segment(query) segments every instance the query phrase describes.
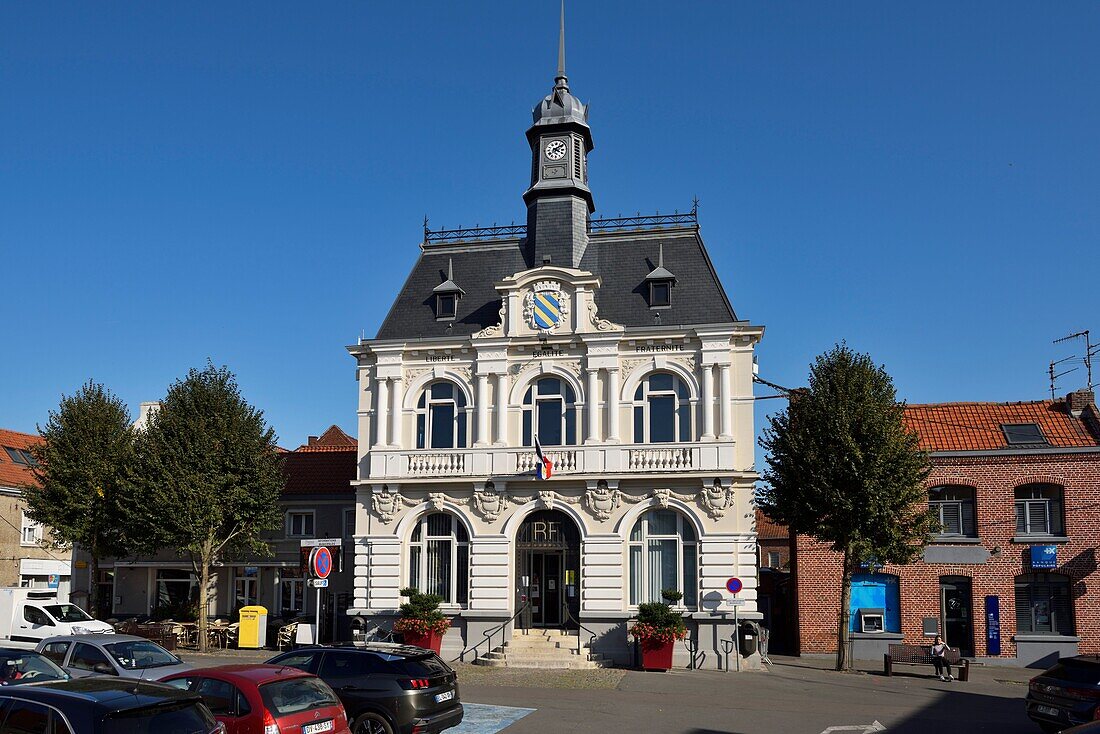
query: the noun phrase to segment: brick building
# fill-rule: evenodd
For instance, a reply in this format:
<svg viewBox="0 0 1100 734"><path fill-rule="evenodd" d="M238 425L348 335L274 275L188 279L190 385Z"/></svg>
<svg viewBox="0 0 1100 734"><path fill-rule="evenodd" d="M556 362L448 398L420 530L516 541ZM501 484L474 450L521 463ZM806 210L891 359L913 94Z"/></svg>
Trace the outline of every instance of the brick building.
<svg viewBox="0 0 1100 734"><path fill-rule="evenodd" d="M70 579L69 569L71 553L67 550L48 547L49 530L28 517L21 487L35 482L32 468L36 462L30 452L32 446L41 441L40 436L0 429L0 587L25 586L30 587L57 588L60 598L67 599Z"/></svg>
<svg viewBox="0 0 1100 734"><path fill-rule="evenodd" d="M1092 391L1077 391L1060 400L1016 403L956 403L907 406L906 419L932 457L933 471L928 481L929 503L939 516L944 528L913 565L878 568L855 576L852 597L852 653L856 659L877 659L891 642L928 643L938 631L965 656L1040 666L1060 655L1100 653L1100 597L1096 555L1100 532L1100 419ZM799 536L795 545L797 646L801 654L834 653L840 593L840 557L812 539Z"/></svg>

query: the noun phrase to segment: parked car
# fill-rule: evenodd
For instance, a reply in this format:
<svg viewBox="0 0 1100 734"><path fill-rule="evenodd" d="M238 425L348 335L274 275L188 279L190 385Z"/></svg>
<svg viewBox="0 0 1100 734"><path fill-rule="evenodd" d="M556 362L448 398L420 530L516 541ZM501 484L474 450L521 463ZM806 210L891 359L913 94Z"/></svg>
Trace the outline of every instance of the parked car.
<svg viewBox="0 0 1100 734"><path fill-rule="evenodd" d="M49 681L68 680L71 676L46 657L34 651L12 648L0 648L0 686L8 686Z"/></svg>
<svg viewBox="0 0 1100 734"><path fill-rule="evenodd" d="M281 654L269 660L268 664L289 666L318 675L335 690L343 704L356 734L434 734L461 723L463 716L455 672L433 652L418 647L381 643L369 643L360 646L318 647L303 648Z"/></svg>
<svg viewBox="0 0 1100 734"><path fill-rule="evenodd" d="M186 663L156 643L142 637L118 634L108 635L93 635L54 636L38 644L36 649L62 667L74 677L83 677L91 675L109 675L148 680L158 680L170 674L191 670L192 666Z"/></svg>
<svg viewBox="0 0 1100 734"><path fill-rule="evenodd" d="M191 734L225 734L225 729L214 717L198 695L160 684L106 677L91 677L0 688L0 705L7 711L3 730L15 732L49 732L53 734L175 734L182 731Z"/></svg>
<svg viewBox="0 0 1100 734"><path fill-rule="evenodd" d="M1055 665L1031 680L1026 700L1027 715L1046 732L1058 732L1076 725L1096 721L1100 716L1100 656L1078 656L1062 659Z"/></svg>
<svg viewBox="0 0 1100 734"><path fill-rule="evenodd" d="M225 665L171 675L164 679L164 683L198 693L229 734L350 734L347 716L336 694L319 678L291 667L263 665Z"/></svg>

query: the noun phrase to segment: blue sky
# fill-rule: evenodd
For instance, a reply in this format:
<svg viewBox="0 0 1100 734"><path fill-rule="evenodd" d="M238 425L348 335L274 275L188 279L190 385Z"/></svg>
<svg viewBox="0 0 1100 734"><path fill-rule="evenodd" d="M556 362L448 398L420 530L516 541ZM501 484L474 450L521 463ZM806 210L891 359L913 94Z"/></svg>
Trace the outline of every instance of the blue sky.
<svg viewBox="0 0 1100 734"><path fill-rule="evenodd" d="M253 3L4 3L0 10L0 241L7 333L0 361L0 426L32 432L58 400L90 377L103 382L132 405L161 396L171 381L209 358L236 371L246 397L265 410L283 445L293 447L333 423L355 430L353 363L342 347L375 331L416 256L424 214L437 226L522 222L530 153L523 135L532 106L552 85L557 39L557 3ZM1091 326L1100 340L1100 143L1100 67L1096 55L1100 5L1091 2L583 3L568 2L568 71L574 92L590 104L595 143L589 172L599 214L685 210L698 195L703 235L739 316L768 327L759 351L762 377L786 385L802 384L811 358L842 338L885 364L910 402L1039 399L1048 394L1047 364L1081 349L1051 340ZM1061 392L1084 384L1081 368L1060 381ZM763 400L757 416L781 403Z"/></svg>

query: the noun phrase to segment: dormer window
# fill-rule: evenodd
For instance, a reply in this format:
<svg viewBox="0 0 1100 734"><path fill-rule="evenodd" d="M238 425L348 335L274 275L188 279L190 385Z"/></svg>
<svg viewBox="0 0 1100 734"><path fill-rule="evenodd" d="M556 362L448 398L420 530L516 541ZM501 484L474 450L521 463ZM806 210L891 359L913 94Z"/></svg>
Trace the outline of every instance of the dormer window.
<svg viewBox="0 0 1100 734"><path fill-rule="evenodd" d="M1001 427L1009 446L1030 445L1044 445L1048 443L1041 429L1037 424L1031 423L1025 423L1021 424L1002 424Z"/></svg>
<svg viewBox="0 0 1100 734"><path fill-rule="evenodd" d="M445 281L433 289L436 301L435 305L436 319L441 321L446 320L455 320L457 313L457 302L465 292L454 282L453 269L453 262L449 258L447 276Z"/></svg>
<svg viewBox="0 0 1100 734"><path fill-rule="evenodd" d="M664 266L663 257L663 244L659 244L658 265L645 277L649 287L649 306L654 309L671 307L671 291L676 281L676 276Z"/></svg>

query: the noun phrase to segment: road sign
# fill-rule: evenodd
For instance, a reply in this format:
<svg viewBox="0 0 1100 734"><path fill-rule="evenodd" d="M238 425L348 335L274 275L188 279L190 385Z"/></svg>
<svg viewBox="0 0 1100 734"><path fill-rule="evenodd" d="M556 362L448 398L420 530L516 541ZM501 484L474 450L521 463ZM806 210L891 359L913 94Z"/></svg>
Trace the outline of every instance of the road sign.
<svg viewBox="0 0 1100 734"><path fill-rule="evenodd" d="M743 585L740 579L736 577L732 577L727 580L726 585L727 590L732 594L737 594L743 589Z"/></svg>
<svg viewBox="0 0 1100 734"><path fill-rule="evenodd" d="M316 578L311 580L311 583L314 588L327 588L329 585L329 579L325 578Z"/></svg>
<svg viewBox="0 0 1100 734"><path fill-rule="evenodd" d="M300 540L300 547L304 548L309 547L334 546L338 547L342 545L343 541L341 538L321 538L319 539L304 539Z"/></svg>
<svg viewBox="0 0 1100 734"><path fill-rule="evenodd" d="M734 599L729 599L724 602L726 606L734 607L738 607L746 605L746 600L742 599Z"/></svg>
<svg viewBox="0 0 1100 734"><path fill-rule="evenodd" d="M310 553L309 564L310 571L315 578L320 579L327 579L333 569L333 560L332 555L327 547L321 546L316 548Z"/></svg>

